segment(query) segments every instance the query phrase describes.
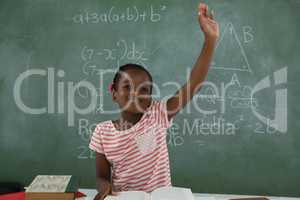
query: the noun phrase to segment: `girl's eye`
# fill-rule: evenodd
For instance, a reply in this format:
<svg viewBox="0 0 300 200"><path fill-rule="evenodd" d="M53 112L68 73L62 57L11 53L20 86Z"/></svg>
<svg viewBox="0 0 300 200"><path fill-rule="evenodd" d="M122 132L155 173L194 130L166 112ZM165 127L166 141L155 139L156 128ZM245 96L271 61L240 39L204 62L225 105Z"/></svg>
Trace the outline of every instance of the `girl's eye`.
<svg viewBox="0 0 300 200"><path fill-rule="evenodd" d="M130 89L130 86L128 85L124 85L123 88L128 89Z"/></svg>
<svg viewBox="0 0 300 200"><path fill-rule="evenodd" d="M148 92L148 88L142 88L143 93L144 92Z"/></svg>

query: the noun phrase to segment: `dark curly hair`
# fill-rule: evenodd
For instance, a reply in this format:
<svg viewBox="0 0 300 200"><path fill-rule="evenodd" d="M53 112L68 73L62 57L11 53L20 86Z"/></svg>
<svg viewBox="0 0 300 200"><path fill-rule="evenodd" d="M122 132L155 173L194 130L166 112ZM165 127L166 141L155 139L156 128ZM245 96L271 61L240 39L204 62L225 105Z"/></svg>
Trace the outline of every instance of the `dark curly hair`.
<svg viewBox="0 0 300 200"><path fill-rule="evenodd" d="M127 70L132 69L136 69L144 71L149 77L151 84L153 81L152 77L150 73L147 69L140 65L136 64L129 63L127 64L120 66L113 79L112 85L112 89L116 90L119 80L123 71L124 73ZM152 94L152 85L150 90L151 92Z"/></svg>

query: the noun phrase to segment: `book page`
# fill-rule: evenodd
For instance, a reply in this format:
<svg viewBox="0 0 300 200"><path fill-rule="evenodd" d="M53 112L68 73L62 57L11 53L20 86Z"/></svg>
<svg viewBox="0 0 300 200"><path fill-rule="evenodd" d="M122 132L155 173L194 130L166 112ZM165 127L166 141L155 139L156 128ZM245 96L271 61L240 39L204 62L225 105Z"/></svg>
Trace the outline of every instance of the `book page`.
<svg viewBox="0 0 300 200"><path fill-rule="evenodd" d="M194 197L190 189L186 188L174 187L164 187L154 190L151 194L151 200L194 200Z"/></svg>
<svg viewBox="0 0 300 200"><path fill-rule="evenodd" d="M67 186L71 178L71 175L64 176L62 175L54 175L56 176L50 175L38 175L33 181L30 185L26 190L26 192L65 192Z"/></svg>
<svg viewBox="0 0 300 200"><path fill-rule="evenodd" d="M121 192L116 196L112 196L110 195L105 198L105 200L150 200L150 195L148 193L141 191L123 191L125 192Z"/></svg>
<svg viewBox="0 0 300 200"><path fill-rule="evenodd" d="M119 200L119 197L117 196L107 195L109 196L106 196L104 200Z"/></svg>

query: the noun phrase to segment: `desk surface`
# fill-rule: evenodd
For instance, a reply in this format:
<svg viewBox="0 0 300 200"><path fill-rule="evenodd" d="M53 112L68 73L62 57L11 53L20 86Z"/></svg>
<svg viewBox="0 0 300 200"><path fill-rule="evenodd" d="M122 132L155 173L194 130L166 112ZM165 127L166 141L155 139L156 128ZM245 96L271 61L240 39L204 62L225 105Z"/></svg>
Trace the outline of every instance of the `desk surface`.
<svg viewBox="0 0 300 200"><path fill-rule="evenodd" d="M194 193L195 199L196 200L227 200L233 198L239 198L244 197L242 198L249 197L257 197L260 195L256 196L238 195L219 194L215 194L199 193ZM80 192L82 192L88 196L83 199L85 200L93 200L93 198L96 194L98 192L94 189L79 189ZM265 196L271 200L300 200L300 198L288 197L270 196Z"/></svg>

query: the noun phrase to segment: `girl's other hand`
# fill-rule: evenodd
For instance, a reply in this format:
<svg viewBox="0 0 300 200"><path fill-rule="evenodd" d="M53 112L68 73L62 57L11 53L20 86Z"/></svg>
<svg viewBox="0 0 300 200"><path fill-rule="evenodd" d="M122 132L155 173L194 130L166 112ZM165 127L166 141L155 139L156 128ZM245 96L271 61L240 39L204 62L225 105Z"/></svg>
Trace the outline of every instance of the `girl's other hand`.
<svg viewBox="0 0 300 200"><path fill-rule="evenodd" d="M106 196L111 194L114 195L116 194L112 193L112 188L110 183L106 183L101 185L101 190L94 198L94 200L104 200Z"/></svg>

